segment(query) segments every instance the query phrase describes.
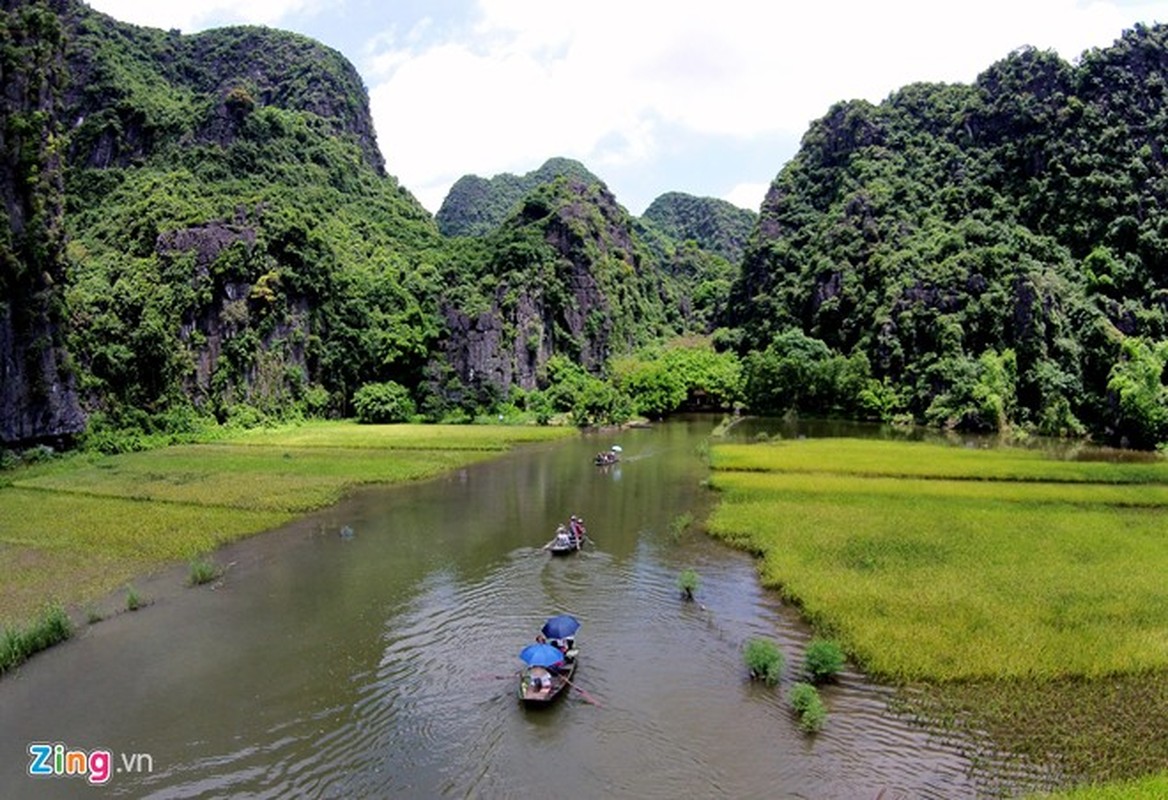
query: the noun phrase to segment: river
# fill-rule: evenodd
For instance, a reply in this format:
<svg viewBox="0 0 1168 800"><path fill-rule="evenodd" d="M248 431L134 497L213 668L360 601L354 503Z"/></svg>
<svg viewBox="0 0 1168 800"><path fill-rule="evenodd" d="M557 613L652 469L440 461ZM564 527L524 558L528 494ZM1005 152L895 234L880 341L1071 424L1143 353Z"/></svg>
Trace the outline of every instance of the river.
<svg viewBox="0 0 1168 800"><path fill-rule="evenodd" d="M0 680L0 797L273 797L565 797L972 798L1008 795L1041 785L1041 773L995 755L990 743L940 738L889 711L893 691L850 669L824 691L828 723L816 736L802 733L784 698L810 633L795 611L759 587L753 559L674 523L685 513L702 520L714 498L702 485L708 471L698 454L717 420L697 417L662 425L525 448L429 482L363 491L337 506L225 549L215 557L229 568L216 584L185 589L185 567L143 584L149 606L95 623ZM548 709L524 709L515 698L516 653L532 640L544 618L564 611L582 620L576 688ZM29 776L34 743L110 753L108 782L95 789L85 775ZM783 681L773 689L750 681L742 664L741 645L755 635L778 641L788 661ZM583 516L593 543L579 554L555 559L540 548L572 512ZM675 578L689 567L702 579L695 603L681 601ZM598 469L590 456L616 442L624 448L620 464Z"/></svg>

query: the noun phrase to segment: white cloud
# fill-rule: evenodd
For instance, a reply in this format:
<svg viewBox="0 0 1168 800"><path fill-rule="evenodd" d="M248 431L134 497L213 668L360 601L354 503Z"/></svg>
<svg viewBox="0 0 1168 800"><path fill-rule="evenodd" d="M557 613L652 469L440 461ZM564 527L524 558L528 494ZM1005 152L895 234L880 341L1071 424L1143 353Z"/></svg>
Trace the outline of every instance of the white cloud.
<svg viewBox="0 0 1168 800"><path fill-rule="evenodd" d="M479 0L478 17L459 38L423 46L416 43L383 53L384 78L371 88L375 122L390 171L416 190L425 205L436 209L446 186L468 171L487 176L503 171L526 172L554 154L576 157L591 165L655 158L664 122L697 135L751 137L780 134L796 138L837 100L863 98L877 103L898 87L917 81L972 82L978 73L1022 44L1055 49L1070 60L1091 46L1106 46L1133 22L1168 15L1168 2L1121 8L1115 3L1068 0L984 0L979 4L945 4L927 0L761 4L748 0L640 2L593 0L586 4L549 3L544 0Z"/></svg>
<svg viewBox="0 0 1168 800"><path fill-rule="evenodd" d="M758 212L770 185L769 183L741 183L734 186L720 198L739 207L753 211Z"/></svg>

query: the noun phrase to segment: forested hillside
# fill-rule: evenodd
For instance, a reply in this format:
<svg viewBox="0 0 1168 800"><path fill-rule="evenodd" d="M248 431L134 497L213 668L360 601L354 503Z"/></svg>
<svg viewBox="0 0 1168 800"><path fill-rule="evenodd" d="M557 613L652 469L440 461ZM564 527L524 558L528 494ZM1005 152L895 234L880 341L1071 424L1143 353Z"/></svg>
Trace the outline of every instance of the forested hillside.
<svg viewBox="0 0 1168 800"><path fill-rule="evenodd" d="M693 241L702 249L735 265L741 263L749 236L757 221L757 213L737 207L726 201L715 198L697 197L679 192L668 192L655 199L644 212L641 221L649 223L676 242Z"/></svg>
<svg viewBox="0 0 1168 800"><path fill-rule="evenodd" d="M1021 427L1057 434L1092 432L1109 440L1147 446L1168 439L1168 405L1163 377L1168 351L1168 185L1165 181L1165 146L1168 141L1168 28L1139 26L1110 48L1086 53L1074 67L1050 52L1022 48L987 69L973 85L914 85L903 88L877 107L861 101L837 105L811 127L796 158L774 179L732 295L721 340L750 355L754 382L746 391L754 407L820 409L885 418L903 415L937 424L982 429ZM798 378L785 362L793 359L805 365Z"/></svg>
<svg viewBox="0 0 1168 800"><path fill-rule="evenodd" d="M1139 27L1072 66L1051 53L1022 48L990 66L973 85L908 85L880 104L841 102L811 126L796 157L777 174L758 216L720 201L668 192L636 220L584 165L557 157L528 175L461 179L435 219L383 167L360 77L340 54L297 34L250 26L189 35L123 25L75 0L0 0L6 35L0 57L4 88L0 168L7 211L0 249L1 442L14 446L84 434L99 448L133 447L139 435L186 432L210 420L244 423L298 414L447 420L520 408L542 419L564 410L581 424L738 403L757 413L799 411L980 429L1084 435L1150 448L1168 439L1168 222L1165 165L1168 28Z"/></svg>
<svg viewBox="0 0 1168 800"><path fill-rule="evenodd" d="M69 438L82 430L84 424L64 344L64 308L57 286L64 281L63 164L52 135L59 123L60 101L67 79L62 25L53 9L64 5L33 7L7 0L0 4L0 193L5 211L0 217L0 441L48 442Z"/></svg>
<svg viewBox="0 0 1168 800"><path fill-rule="evenodd" d="M310 412L342 411L353 390L363 381L387 373L420 375L435 335L435 272L426 254L440 239L428 213L383 170L359 76L339 54L298 35L256 28L221 29L188 37L124 25L77 5L70 13L68 59L74 79L66 117L81 122L69 132L66 225L72 274L67 290L72 352L83 379L86 401L95 422L118 428L180 427L187 416L212 413L222 421L240 413L276 413L296 406Z"/></svg>
<svg viewBox="0 0 1168 800"><path fill-rule="evenodd" d="M547 160L541 167L522 176L506 173L496 175L488 179L475 175L462 176L450 189L435 217L440 231L447 236L482 236L498 228L528 193L558 177L573 178L586 183L600 180L584 166L575 160L558 157Z"/></svg>
<svg viewBox="0 0 1168 800"><path fill-rule="evenodd" d="M655 255L638 241L633 222L596 178L579 163L557 158L523 178L493 180L502 200L483 202L480 217L491 220L480 243L443 239L432 217L383 168L360 78L341 55L297 34L252 27L226 28L190 36L122 24L75 1L21 3L12 23L29 50L7 49L8 74L35 77L20 103L46 102L48 111L11 117L37 123L9 131L12 208L37 208L34 218L9 215L10 243L3 271L15 297L40 298L6 312L3 344L37 370L20 388L6 380L5 413L32 412L30 424L6 426L2 440L13 445L87 429L91 442L104 447L132 446L133 433L182 432L209 418L243 423L290 414L348 415L362 386L389 386L432 418L478 412L547 380L545 365L553 355L597 375L606 371L608 357L699 324ZM510 337L486 349L480 342L482 326ZM36 363L19 344L33 340L61 346L38 345ZM32 57L36 72L15 71ZM58 380L56 362L70 367ZM458 209L457 191L446 207Z"/></svg>

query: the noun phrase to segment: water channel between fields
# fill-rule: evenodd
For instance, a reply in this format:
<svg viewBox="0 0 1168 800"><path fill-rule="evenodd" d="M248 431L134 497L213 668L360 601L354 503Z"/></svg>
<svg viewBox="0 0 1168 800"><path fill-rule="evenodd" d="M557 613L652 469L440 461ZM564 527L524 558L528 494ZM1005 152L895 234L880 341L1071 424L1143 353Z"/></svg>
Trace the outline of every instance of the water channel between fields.
<svg viewBox="0 0 1168 800"><path fill-rule="evenodd" d="M215 557L231 566L217 585L183 589L178 571L147 589L152 605L102 621L0 680L0 797L549 797L977 798L1013 794L1045 784L1041 772L995 756L989 743L940 738L889 711L893 691L850 670L824 692L827 726L815 737L802 733L784 698L810 633L795 611L760 589L752 559L694 532L674 535L670 522L687 513L702 520L712 500L699 450L718 420L705 417L523 449L427 483L363 491L338 506L226 549ZM548 709L526 710L518 704L511 674L545 616L569 611L582 621L577 689ZM102 789L90 787L83 776L29 777L29 743L111 751L111 776ZM788 662L782 685L770 689L746 680L740 646L753 635L779 641ZM582 516L595 543L576 555L555 559L539 548L572 512ZM675 577L690 566L702 577L697 603L681 602ZM591 456L617 441L624 449L620 464L598 469Z"/></svg>

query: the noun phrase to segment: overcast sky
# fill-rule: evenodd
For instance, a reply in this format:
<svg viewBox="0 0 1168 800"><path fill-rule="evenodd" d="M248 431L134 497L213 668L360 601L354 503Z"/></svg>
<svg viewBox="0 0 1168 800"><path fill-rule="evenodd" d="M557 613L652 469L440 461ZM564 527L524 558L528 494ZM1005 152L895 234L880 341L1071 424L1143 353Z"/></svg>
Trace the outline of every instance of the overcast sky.
<svg viewBox="0 0 1168 800"><path fill-rule="evenodd" d="M253 23L300 32L339 50L354 63L368 88L377 136L389 170L432 211L437 211L451 184L464 174L526 173L554 155L578 159L601 178L634 215L667 190L721 198L757 211L769 182L796 151L804 130L838 100L861 98L878 103L900 86L919 81L971 83L983 69L1022 45L1055 50L1072 62L1086 49L1108 46L1136 22L1168 21L1168 1L984 0L974 3L937 0L849 0L794 3L745 0L307 0L87 0L91 6L125 22L191 33L228 24Z"/></svg>

